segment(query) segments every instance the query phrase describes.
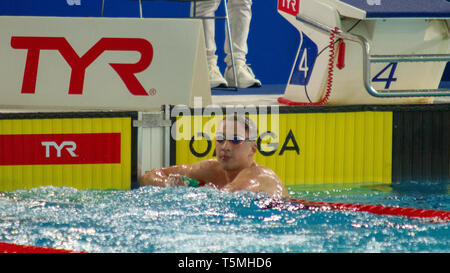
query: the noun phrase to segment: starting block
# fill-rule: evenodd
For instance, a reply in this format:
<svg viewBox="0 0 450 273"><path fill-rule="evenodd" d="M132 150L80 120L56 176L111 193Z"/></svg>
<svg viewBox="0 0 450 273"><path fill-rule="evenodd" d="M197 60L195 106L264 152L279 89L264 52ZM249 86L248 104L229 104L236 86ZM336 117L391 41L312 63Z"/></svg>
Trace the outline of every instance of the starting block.
<svg viewBox="0 0 450 273"><path fill-rule="evenodd" d="M292 105L305 104L332 104L337 105L364 104L432 103L435 96L450 96L450 89L438 89L447 62L450 61L450 3L446 0L427 0L425 5L422 0L278 0L278 12L299 31L300 43L285 91L279 102Z"/></svg>

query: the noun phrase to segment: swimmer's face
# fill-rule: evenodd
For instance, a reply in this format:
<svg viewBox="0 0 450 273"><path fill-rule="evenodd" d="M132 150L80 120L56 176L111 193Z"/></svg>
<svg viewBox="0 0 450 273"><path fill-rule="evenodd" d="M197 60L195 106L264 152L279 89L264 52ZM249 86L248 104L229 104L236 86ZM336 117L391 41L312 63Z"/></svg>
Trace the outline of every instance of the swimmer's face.
<svg viewBox="0 0 450 273"><path fill-rule="evenodd" d="M248 133L245 129L244 125L238 122L227 120L223 120L219 126L216 135L216 139L215 143L217 160L225 170L236 170L248 167L249 165L253 163L253 157L257 149L255 141L248 141Z"/></svg>

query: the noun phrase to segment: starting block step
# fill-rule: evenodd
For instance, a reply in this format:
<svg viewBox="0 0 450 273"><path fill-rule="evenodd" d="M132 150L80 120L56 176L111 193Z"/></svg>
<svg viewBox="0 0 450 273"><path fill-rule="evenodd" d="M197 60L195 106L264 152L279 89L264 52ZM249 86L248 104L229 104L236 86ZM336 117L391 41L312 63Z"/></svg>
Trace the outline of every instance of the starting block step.
<svg viewBox="0 0 450 273"><path fill-rule="evenodd" d="M428 1L420 0L339 0L342 2L360 10L365 12L365 18L369 19L372 18L450 18L450 2L446 0L426 0Z"/></svg>

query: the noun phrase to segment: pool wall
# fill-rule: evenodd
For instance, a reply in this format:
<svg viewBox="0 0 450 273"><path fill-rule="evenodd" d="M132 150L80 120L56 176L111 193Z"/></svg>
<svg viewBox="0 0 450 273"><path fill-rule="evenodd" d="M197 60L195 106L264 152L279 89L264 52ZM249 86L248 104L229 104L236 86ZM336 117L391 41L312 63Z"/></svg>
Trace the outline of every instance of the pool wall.
<svg viewBox="0 0 450 273"><path fill-rule="evenodd" d="M286 185L371 183L376 184L388 184L406 181L421 181L448 182L450 177L449 118L450 104L428 105L380 105L301 107L274 107L258 106L253 114L248 107L244 109L258 125L259 131L257 142L259 150L255 158L257 162L275 170ZM79 189L136 189L138 177L150 169L175 164L185 164L214 157L213 126L207 121L220 119L220 115L213 115L204 109L188 109L190 113L174 114L173 107L155 113L137 112L94 112L0 113L0 190L5 191L51 185L73 187ZM181 118L191 122L190 127L180 128ZM239 111L243 109L217 108L216 112Z"/></svg>

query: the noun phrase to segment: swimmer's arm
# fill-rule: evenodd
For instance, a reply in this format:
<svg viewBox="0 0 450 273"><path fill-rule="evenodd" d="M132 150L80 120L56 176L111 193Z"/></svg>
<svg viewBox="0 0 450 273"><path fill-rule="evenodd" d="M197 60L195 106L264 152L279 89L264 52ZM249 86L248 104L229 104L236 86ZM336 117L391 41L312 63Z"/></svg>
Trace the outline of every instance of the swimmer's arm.
<svg viewBox="0 0 450 273"><path fill-rule="evenodd" d="M146 186L150 185L154 186L165 187L169 185L169 175L174 174L189 176L192 169L192 165L186 164L184 165L178 165L172 166L165 168L160 168L154 169L145 173L139 180L140 186Z"/></svg>
<svg viewBox="0 0 450 273"><path fill-rule="evenodd" d="M213 164L212 160L205 160L192 164L176 165L165 168L160 168L151 170L141 177L140 181L139 179L140 186L145 186L150 185L154 186L165 187L171 185L182 185L184 184L180 176L186 176L198 181L203 181L206 173L210 171ZM170 178L171 174L177 176Z"/></svg>

